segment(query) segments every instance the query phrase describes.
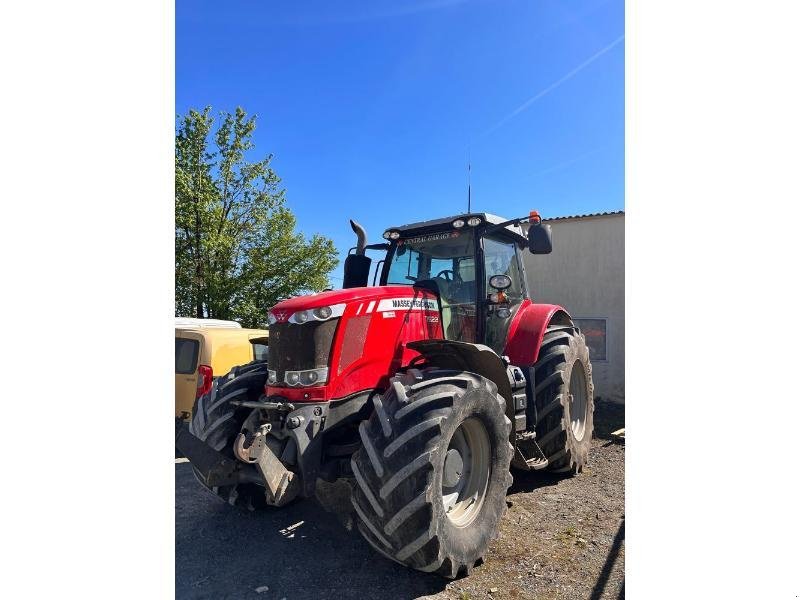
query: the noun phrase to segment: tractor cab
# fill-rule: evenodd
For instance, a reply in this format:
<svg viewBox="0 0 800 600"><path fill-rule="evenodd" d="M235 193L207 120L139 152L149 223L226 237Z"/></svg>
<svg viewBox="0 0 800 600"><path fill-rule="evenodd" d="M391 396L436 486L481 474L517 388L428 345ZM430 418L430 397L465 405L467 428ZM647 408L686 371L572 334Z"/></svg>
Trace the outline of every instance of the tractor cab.
<svg viewBox="0 0 800 600"><path fill-rule="evenodd" d="M472 213L386 229L383 236L388 243L364 247L387 250L386 259L376 266L376 276L380 273L380 285L405 285L429 289L439 297L443 334L446 339L485 344L502 354L510 322L522 303L528 296L522 254L527 249L543 253L551 249L549 234L535 212L525 219L507 220L488 213ZM523 232L522 224L525 220L544 231L542 239L534 250L531 240ZM356 259L351 255L346 269L359 261L369 269L367 257ZM354 223L354 230L359 233L358 225ZM354 285L364 285L362 280Z"/></svg>

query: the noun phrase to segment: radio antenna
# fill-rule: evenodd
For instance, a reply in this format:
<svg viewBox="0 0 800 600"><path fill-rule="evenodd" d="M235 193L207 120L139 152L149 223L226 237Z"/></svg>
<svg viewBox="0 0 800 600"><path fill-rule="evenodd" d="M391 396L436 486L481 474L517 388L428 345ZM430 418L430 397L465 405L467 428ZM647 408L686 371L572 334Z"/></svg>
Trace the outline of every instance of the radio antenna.
<svg viewBox="0 0 800 600"><path fill-rule="evenodd" d="M467 212L470 213L471 211L471 159L469 149L468 152L468 208Z"/></svg>

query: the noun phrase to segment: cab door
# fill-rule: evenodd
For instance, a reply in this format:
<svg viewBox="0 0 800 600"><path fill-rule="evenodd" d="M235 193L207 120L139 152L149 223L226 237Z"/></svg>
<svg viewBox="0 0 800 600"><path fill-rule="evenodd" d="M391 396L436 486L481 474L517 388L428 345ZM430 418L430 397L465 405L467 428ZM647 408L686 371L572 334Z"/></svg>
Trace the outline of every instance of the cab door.
<svg viewBox="0 0 800 600"><path fill-rule="evenodd" d="M502 355L507 340L509 327L514 315L519 308L526 295L523 272L520 266L520 259L517 243L498 232L498 234L485 236L482 241L485 281L483 286L487 296L484 306L483 316L485 320L484 335L484 343L498 353ZM505 300L501 305L492 304L489 300L490 295L497 291L488 284L493 275L507 275L511 280L511 286L502 292ZM497 309L506 307L508 312Z"/></svg>
<svg viewBox="0 0 800 600"><path fill-rule="evenodd" d="M202 338L198 333L187 331L176 330L175 345L175 408L176 416L185 419L191 415L198 387L198 367L201 350Z"/></svg>

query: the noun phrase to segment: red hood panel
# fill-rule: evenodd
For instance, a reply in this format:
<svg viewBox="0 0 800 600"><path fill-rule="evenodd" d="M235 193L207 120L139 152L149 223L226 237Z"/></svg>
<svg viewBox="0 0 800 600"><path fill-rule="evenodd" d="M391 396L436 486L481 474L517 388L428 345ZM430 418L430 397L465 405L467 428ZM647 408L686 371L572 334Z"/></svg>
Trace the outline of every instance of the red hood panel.
<svg viewBox="0 0 800 600"><path fill-rule="evenodd" d="M300 310L351 302L360 300L375 299L387 297L410 297L422 295L428 297L435 298L434 294L426 290L414 288L410 285L391 285L376 287L362 287L336 290L296 297L280 302L270 309L284 311L291 313Z"/></svg>
<svg viewBox="0 0 800 600"><path fill-rule="evenodd" d="M329 378L326 385L294 388L281 383L266 388L267 396L279 396L294 402L316 402L347 397L364 390L385 390L389 384L389 378L419 355L407 347L408 342L424 339L439 339L443 337L439 303L434 293L428 290L407 285L378 286L331 291L294 298L281 302L269 309L277 323L269 328L276 338L270 342L270 354L298 352L289 330L310 326L302 324L284 325L296 312L326 306L345 305L339 315L328 359Z"/></svg>

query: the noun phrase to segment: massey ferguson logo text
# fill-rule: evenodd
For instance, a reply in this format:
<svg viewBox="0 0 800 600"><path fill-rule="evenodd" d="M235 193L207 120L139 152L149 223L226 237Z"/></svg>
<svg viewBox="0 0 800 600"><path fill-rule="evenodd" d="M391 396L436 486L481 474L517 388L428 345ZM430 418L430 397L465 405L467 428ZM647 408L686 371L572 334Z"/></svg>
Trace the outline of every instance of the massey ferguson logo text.
<svg viewBox="0 0 800 600"><path fill-rule="evenodd" d="M377 311L406 310L415 310L438 311L438 306L436 301L432 299L402 298L381 299Z"/></svg>

